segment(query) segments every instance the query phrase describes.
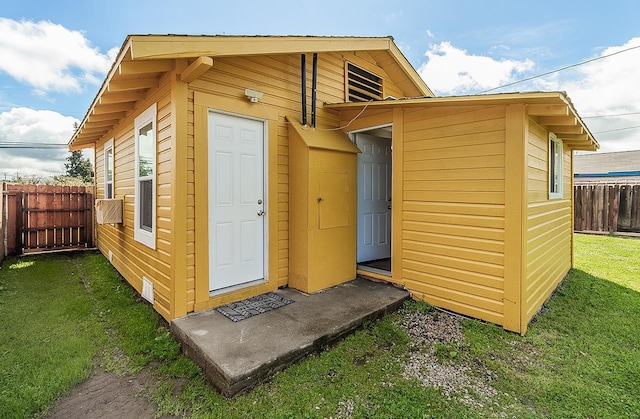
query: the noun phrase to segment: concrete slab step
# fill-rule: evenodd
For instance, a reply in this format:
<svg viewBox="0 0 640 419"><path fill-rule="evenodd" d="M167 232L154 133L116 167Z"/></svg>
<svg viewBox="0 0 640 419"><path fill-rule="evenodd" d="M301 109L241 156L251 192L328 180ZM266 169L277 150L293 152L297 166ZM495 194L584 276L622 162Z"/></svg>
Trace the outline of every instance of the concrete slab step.
<svg viewBox="0 0 640 419"><path fill-rule="evenodd" d="M365 322L373 320L397 309L410 297L408 292L389 284L360 278L308 296L287 287L274 292L295 301L291 304L238 322L232 321L215 310L209 310L185 316L172 322L171 329L180 343L185 354L201 367L211 383L225 395L230 396L250 389L309 354L318 352L362 326Z"/></svg>

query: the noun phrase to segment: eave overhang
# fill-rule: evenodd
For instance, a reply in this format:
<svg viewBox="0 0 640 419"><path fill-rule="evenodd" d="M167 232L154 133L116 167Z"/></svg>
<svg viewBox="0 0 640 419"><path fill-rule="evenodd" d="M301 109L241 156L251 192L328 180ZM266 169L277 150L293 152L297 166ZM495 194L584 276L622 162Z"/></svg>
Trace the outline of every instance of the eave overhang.
<svg viewBox="0 0 640 419"><path fill-rule="evenodd" d="M599 147L598 142L581 119L567 95L563 92L533 92L531 93L514 93L466 96L435 97L377 101L369 102L325 104L325 108L337 110L360 110L364 108L371 109L418 108L450 107L501 106L512 104L524 104L528 116L537 123L545 127L556 135L568 147L574 150L596 151Z"/></svg>
<svg viewBox="0 0 640 419"><path fill-rule="evenodd" d="M213 66L213 60L217 57L250 56L270 54L289 54L294 53L364 51L388 53L405 75L408 84L421 96L433 96L432 92L406 59L390 37L324 37L302 36L245 36L143 35L130 35L126 39L104 81L78 128L68 143L71 150L90 147L106 135L135 109L137 102L144 100L148 96L149 91L158 87L161 79L166 73L174 70L177 59L188 59L191 63L180 76L182 81L189 83Z"/></svg>

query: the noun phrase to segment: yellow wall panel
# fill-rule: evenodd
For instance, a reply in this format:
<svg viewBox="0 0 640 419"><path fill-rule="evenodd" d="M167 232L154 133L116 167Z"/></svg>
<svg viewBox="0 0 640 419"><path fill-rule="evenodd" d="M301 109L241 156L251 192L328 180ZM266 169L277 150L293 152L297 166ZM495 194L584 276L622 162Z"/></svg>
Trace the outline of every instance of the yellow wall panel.
<svg viewBox="0 0 640 419"><path fill-rule="evenodd" d="M404 119L402 214L402 280L414 295L431 303L469 315L502 324L504 276L505 131L505 107L485 108L460 108L405 110Z"/></svg>
<svg viewBox="0 0 640 419"><path fill-rule="evenodd" d="M571 158L571 151L565 148L563 155L563 199L549 199L548 166L548 132L539 125L531 121L528 132L527 163L528 189L527 194L525 256L525 270L522 315L524 323L529 321L555 289L557 285L566 275L571 266L573 224L572 217Z"/></svg>
<svg viewBox="0 0 640 419"><path fill-rule="evenodd" d="M171 318L172 306L172 297L170 291L171 278L170 274L172 259L172 245L169 240L172 223L168 213L159 208L156 221L157 231L156 249L154 250L133 240L134 182L134 170L135 152L133 130L134 118L154 102L158 104L157 122L158 144L156 157L157 163L171 145L173 140L168 134L172 121L170 110L169 86L166 81L157 90L153 91L140 107L139 111L134 112L120 123L114 130L114 194L115 198L124 199L124 223L116 225L98 225L97 246L106 257L111 250L113 257L113 264L120 273L137 291L141 292L143 275L154 284L155 309L167 319ZM171 198L167 193L166 182L171 181L158 175L156 187L158 192L162 194L157 196L158 203L164 202L171 206ZM97 197L104 197L104 170L96 170ZM104 141L112 137L108 137L96 144L95 150L96 162L102 167ZM156 169L166 170L160 164Z"/></svg>

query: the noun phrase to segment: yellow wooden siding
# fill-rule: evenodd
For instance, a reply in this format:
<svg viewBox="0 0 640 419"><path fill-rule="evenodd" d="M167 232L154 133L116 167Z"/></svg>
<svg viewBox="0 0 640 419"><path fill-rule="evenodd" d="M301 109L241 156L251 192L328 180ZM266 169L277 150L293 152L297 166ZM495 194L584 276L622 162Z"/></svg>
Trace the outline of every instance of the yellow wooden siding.
<svg viewBox="0 0 640 419"><path fill-rule="evenodd" d="M523 283L522 319L524 326L532 318L567 273L571 266L571 242L572 228L571 213L572 209L571 168L571 151L565 147L563 154L563 199L549 199L548 170L548 149L549 143L547 130L530 120L528 133L527 156L527 196L525 254L525 265Z"/></svg>
<svg viewBox="0 0 640 419"><path fill-rule="evenodd" d="M499 324L503 324L505 213L505 107L497 106L486 108L449 108L408 110L404 113L402 191L402 275L405 286L420 298L439 306Z"/></svg>
<svg viewBox="0 0 640 419"><path fill-rule="evenodd" d="M171 172L170 158L173 140L171 136L173 119L171 113L168 77L162 80L161 87L148 98L139 108L139 112L135 112L119 124L108 137L96 144L95 152L96 164L96 198L104 198L104 178L103 151L104 141L114 137L114 198L124 199L123 224L109 225L98 225L97 246L106 257L112 251L112 264L120 273L139 293L142 289L142 277L149 279L154 284L155 309L166 319L172 319L171 267L173 250L171 240L172 225L171 214L172 197L170 192ZM156 195L157 211L156 224L156 249L154 250L134 240L135 141L134 136L134 119L152 103L157 103Z"/></svg>
<svg viewBox="0 0 640 419"><path fill-rule="evenodd" d="M269 244L277 247L277 261L269 261L277 265L277 286L286 286L289 280L289 135L285 116L301 121L301 95L300 54L288 55L223 58L215 58L213 68L190 84L190 98L195 91L209 94L224 104L220 110L231 111L248 103L244 93L245 88L251 88L263 92L264 96L260 103L249 105L265 112L269 118L278 120L276 130L277 152L275 156L268 156L269 159L276 159L277 172L268 175L277 177L277 202L269 204L277 211L277 237L271 238ZM361 53L356 56L352 54L327 53L318 55L317 118L318 129L339 127L339 112L323 109L322 102L335 103L344 101L344 73L345 61L351 61L366 65L382 76L387 76L383 70L375 65L375 61L370 55ZM308 121L310 121L311 67L311 54L307 54L307 83ZM398 96L400 90L387 80L384 88ZM196 199L195 188L189 192L190 202ZM189 141L193 142L193 134L197 127L189 130ZM191 298L191 284L195 284L195 280L189 279L189 298ZM191 126L195 118L191 111L189 115ZM196 248L194 242L190 242L190 247ZM195 267L188 272L196 272Z"/></svg>

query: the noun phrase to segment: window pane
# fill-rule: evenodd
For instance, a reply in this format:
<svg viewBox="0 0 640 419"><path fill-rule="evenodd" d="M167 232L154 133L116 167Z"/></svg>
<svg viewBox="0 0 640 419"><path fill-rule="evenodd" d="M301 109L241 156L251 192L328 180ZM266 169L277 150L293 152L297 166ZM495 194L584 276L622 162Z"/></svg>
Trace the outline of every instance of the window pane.
<svg viewBox="0 0 640 419"><path fill-rule="evenodd" d="M562 143L554 140L549 140L549 193L561 195L562 191Z"/></svg>
<svg viewBox="0 0 640 419"><path fill-rule="evenodd" d="M105 159L106 171L106 181L110 183L113 179L113 151L112 149L108 149L106 153Z"/></svg>
<svg viewBox="0 0 640 419"><path fill-rule="evenodd" d="M556 185L556 144L554 141L550 141L550 165L549 163L550 169L550 192L554 193L557 192Z"/></svg>
<svg viewBox="0 0 640 419"><path fill-rule="evenodd" d="M149 176L153 175L154 155L153 156L154 134L152 130L153 124L150 122L139 130L138 141L138 148L139 164L138 171L140 177Z"/></svg>
<svg viewBox="0 0 640 419"><path fill-rule="evenodd" d="M109 199L113 198L113 184L111 183L107 183L106 186L105 196L108 200Z"/></svg>
<svg viewBox="0 0 640 419"><path fill-rule="evenodd" d="M144 181L140 181L139 185L140 195L140 228L147 231L151 232L153 227L152 211L153 199L153 180L146 180Z"/></svg>

